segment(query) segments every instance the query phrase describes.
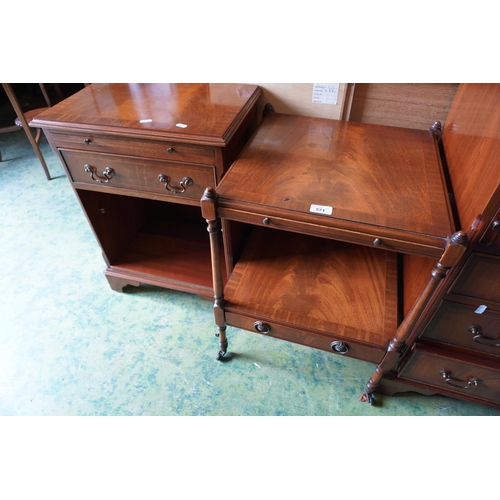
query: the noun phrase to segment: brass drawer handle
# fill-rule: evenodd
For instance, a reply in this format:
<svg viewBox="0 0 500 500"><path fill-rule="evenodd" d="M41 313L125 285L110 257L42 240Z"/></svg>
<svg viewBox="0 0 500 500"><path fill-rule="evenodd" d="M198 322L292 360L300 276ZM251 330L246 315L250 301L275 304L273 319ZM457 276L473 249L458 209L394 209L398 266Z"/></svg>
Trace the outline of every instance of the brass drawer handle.
<svg viewBox="0 0 500 500"><path fill-rule="evenodd" d="M88 164L85 164L84 167L85 172L89 173L92 180L98 183L108 183L115 174L114 170L110 167L106 167L103 172L102 177L96 173L96 168Z"/></svg>
<svg viewBox="0 0 500 500"><path fill-rule="evenodd" d="M473 325L468 327L468 331L474 335L473 340L478 343L490 347L500 347L500 341L486 337L483 337L481 327Z"/></svg>
<svg viewBox="0 0 500 500"><path fill-rule="evenodd" d="M254 327L257 332L261 333L266 334L270 333L271 329L271 326L268 324L261 321L257 321L254 323Z"/></svg>
<svg viewBox="0 0 500 500"><path fill-rule="evenodd" d="M331 349L335 352L341 354L346 354L349 350L350 349L349 345L343 342L339 341L335 341L330 344Z"/></svg>
<svg viewBox="0 0 500 500"><path fill-rule="evenodd" d="M170 192L178 194L181 194L185 192L188 186L192 186L193 182L191 178L185 177L181 180L180 185L181 189L174 187L170 185L170 180L167 175L162 174L158 174L158 180L164 184L166 189Z"/></svg>
<svg viewBox="0 0 500 500"><path fill-rule="evenodd" d="M469 389L469 388L477 386L482 383L482 380L473 377L468 380L465 386L452 383L454 381L452 377L451 376L451 372L449 372L443 369L439 372L442 377L444 378L446 383L451 386L456 388L465 389ZM463 382L456 380L456 382L459 382L463 384Z"/></svg>

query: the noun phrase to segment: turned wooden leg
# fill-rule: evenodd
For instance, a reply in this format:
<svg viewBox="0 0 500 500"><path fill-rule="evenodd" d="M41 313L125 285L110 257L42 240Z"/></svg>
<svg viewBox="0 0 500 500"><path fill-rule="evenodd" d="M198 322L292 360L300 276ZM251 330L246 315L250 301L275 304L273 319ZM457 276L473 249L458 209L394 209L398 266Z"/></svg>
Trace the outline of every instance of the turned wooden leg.
<svg viewBox="0 0 500 500"><path fill-rule="evenodd" d="M218 333L215 335L219 337L219 351L216 357L217 360L221 360L227 352L228 343L226 333L226 326L224 306L223 285L222 275L219 251L219 234L220 226L216 214L215 204L216 198L215 190L207 187L201 200L202 214L206 220L208 225L207 229L210 239L211 257L214 297L214 312L215 322L218 327Z"/></svg>
<svg viewBox="0 0 500 500"><path fill-rule="evenodd" d="M397 330L396 335L390 343L385 355L367 384L366 389L359 399L361 401L373 404L374 400L374 393L384 375L393 368L401 354L405 345L411 345L414 341L417 334L414 328L438 285L447 274L451 267L457 264L466 249L467 235L464 231L460 231L448 237L447 243L441 258L437 263L435 268L431 272L431 277L424 290L406 317Z"/></svg>

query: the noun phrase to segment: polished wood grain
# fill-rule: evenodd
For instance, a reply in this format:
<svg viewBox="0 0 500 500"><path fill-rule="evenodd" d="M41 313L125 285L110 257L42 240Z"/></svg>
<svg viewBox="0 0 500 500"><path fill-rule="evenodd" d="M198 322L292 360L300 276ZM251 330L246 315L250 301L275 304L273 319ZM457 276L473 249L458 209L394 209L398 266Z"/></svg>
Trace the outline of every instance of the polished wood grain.
<svg viewBox="0 0 500 500"><path fill-rule="evenodd" d="M96 188L112 191L118 193L122 190L132 191L136 194L149 193L175 201L185 198L191 199L193 204L199 205L199 200L207 184L212 185L216 184L215 168L184 163L153 160L71 150L59 150L66 163L71 179L77 187L83 188L86 184L90 189ZM106 168L110 168L114 171L108 181L103 174ZM191 184L185 186L185 192L180 182L186 177L191 180ZM165 184L159 180L159 174L168 177L168 190ZM85 169L86 165L94 169L93 178ZM106 182L102 182L103 176ZM171 191L180 191L177 193Z"/></svg>
<svg viewBox="0 0 500 500"><path fill-rule="evenodd" d="M406 254L402 256L403 264L402 274L403 288L404 291L403 296L404 298L403 311L404 317L408 314L422 292L426 285L432 270L435 264L435 260L425 257Z"/></svg>
<svg viewBox="0 0 500 500"><path fill-rule="evenodd" d="M385 347L397 328L397 274L395 254L359 246L264 228L255 228L224 291L226 311L244 313L325 334L360 340L366 343Z"/></svg>
<svg viewBox="0 0 500 500"><path fill-rule="evenodd" d="M265 318L265 323L269 328L269 332L264 333L255 328L255 322L263 320L262 316L248 316L241 313L233 313L229 311L224 314L228 324L234 327L243 329L269 337L295 343L341 356L363 360L372 363L376 363L380 362L385 352L385 346L368 343L361 341L332 332L322 332L315 330L306 330L294 325L285 325ZM341 342L343 347L340 353L331 346L335 342Z"/></svg>
<svg viewBox="0 0 500 500"><path fill-rule="evenodd" d="M490 382L500 380L500 371L495 348L482 345L473 340L474 335L468 328L472 326L479 327L491 345L498 336L500 266L496 224L500 210L500 171L498 167L499 107L500 84L461 85L449 112L449 118L443 134L443 142L458 213L463 227L467 232L467 247L461 258L450 270L429 298L409 337L416 338L416 349L408 349L400 359L398 370L401 376L400 380L410 386L406 390L431 390L438 393L500 408L500 391L497 385L491 386ZM436 375L436 370L446 367L453 370L455 378L466 380L471 373L471 364L474 372L480 373L485 365L489 372L480 374L485 381L484 386L458 389L449 386L443 379ZM479 305L488 306L481 315L475 312Z"/></svg>
<svg viewBox="0 0 500 500"><path fill-rule="evenodd" d="M53 150L58 154L102 250L107 267L105 273L113 290L121 291L128 285L150 284L197 294L204 298L213 298L210 250L203 221L200 215L199 199L207 185L216 186L258 124L257 103L261 91L256 85L224 84L124 84L92 84L37 118L37 125L42 127Z"/></svg>
<svg viewBox="0 0 500 500"><path fill-rule="evenodd" d="M48 127L55 129L97 130L101 133L115 133L119 127L121 137L129 135L151 137L225 147L237 129L240 123L261 93L257 85L231 84L142 84L92 84L39 116L33 122L33 126Z"/></svg>
<svg viewBox="0 0 500 500"><path fill-rule="evenodd" d="M210 253L209 244L207 240L205 227L195 226L191 227L182 220L174 219L167 221L148 221L128 243L125 251L110 266L111 275L119 271L126 272L130 275L136 274L139 282L157 284L161 281L168 283L168 287L185 291L186 287L184 283L188 282L192 285L190 291L196 293L194 287L199 287L198 294L207 296L212 287L212 278L210 272Z"/></svg>
<svg viewBox="0 0 500 500"><path fill-rule="evenodd" d="M441 322L431 338L423 332L443 300L459 302L460 315L448 321L451 326L463 323L462 306L470 309L474 300L487 300L493 310L488 313L494 326L498 315L497 294L496 218L499 212L500 192L497 175L488 174L490 196L476 199L477 213L469 230L456 227L457 218L449 198L455 184L438 154L442 147L428 131L282 115L268 115L216 190L207 189L202 200L203 215L207 220L213 242L218 219L254 227L241 255L237 257L226 287L222 284L220 263L213 262L216 303L216 322L221 335L219 359L227 352L226 324L312 347L329 350L329 339L353 345L348 355L378 363L360 400L373 402L373 395L389 376L394 390L416 390L423 393L435 392L484 404L499 405L497 354L465 345L466 341ZM475 372L484 384L471 395L468 372ZM486 157L469 156L467 162L483 164L491 154L490 147L478 151ZM312 204L331 208L332 214L310 212ZM483 130L487 130L496 116L484 116ZM469 97L460 92L454 113ZM457 209L473 205L458 196ZM453 380L466 383L466 388L452 386ZM481 325L493 339L490 324ZM467 264L469 257L477 258L481 258L471 265ZM397 317L403 299L403 319ZM443 378L441 370L454 374ZM396 251L408 254L398 258ZM468 175L464 167L459 175Z"/></svg>
<svg viewBox="0 0 500 500"><path fill-rule="evenodd" d="M54 132L51 133L51 138L57 148L62 150L75 149L91 153L96 152L139 157L145 157L168 161L177 161L201 164L213 165L215 161L215 149L210 147L197 147L180 143L168 142L157 140L145 140L135 141L128 138L117 136L112 137L104 135L102 136L94 131L87 134L58 133Z"/></svg>
<svg viewBox="0 0 500 500"><path fill-rule="evenodd" d="M469 230L477 216L481 214L497 189L500 172L500 84L461 84L457 92L456 98L449 114L443 134L443 142L450 176L458 212L463 229Z"/></svg>
<svg viewBox="0 0 500 500"><path fill-rule="evenodd" d="M108 193L89 190L79 190L79 198L85 208L86 214L103 250L103 256L107 265L105 274L114 290L121 292L126 284L136 285L143 283L194 293L205 298L213 298L212 285L210 247L206 235L205 225L197 206L186 206L136 197L116 195ZM225 280L226 275L224 266L222 272Z"/></svg>
<svg viewBox="0 0 500 500"><path fill-rule="evenodd" d="M396 366L399 359L408 346L414 345L417 335L416 327L419 323L440 284L445 278L450 269L457 265L464 254L466 249L467 237L465 232L459 231L448 237L445 250L433 269L429 280L419 297L401 323L398 328L395 336L389 344L387 351L382 360L376 368L374 373L368 382L365 391L361 396L359 400L373 402L373 394L383 377Z"/></svg>
<svg viewBox="0 0 500 500"><path fill-rule="evenodd" d="M490 405L500 407L498 396L500 392L500 378L498 374L498 363L475 357L462 354L457 356L445 350L439 350L420 345L415 349L402 369L400 375L403 381L407 379L420 382L431 387L435 387L438 392L481 403L488 401ZM478 384L471 383L474 379L478 380ZM442 371L447 373L448 377L443 376Z"/></svg>
<svg viewBox="0 0 500 500"><path fill-rule="evenodd" d="M454 295L464 295L489 304L492 303L500 307L500 256L493 256L474 253L469 258L452 286L450 293Z"/></svg>
<svg viewBox="0 0 500 500"><path fill-rule="evenodd" d="M355 83L354 95L349 119L353 121L423 130L427 130L430 125L436 121L446 122L450 106L457 90L458 84L454 83L366 83Z"/></svg>
<svg viewBox="0 0 500 500"><path fill-rule="evenodd" d="M264 214L267 206L275 216L296 220L300 219L333 227L343 227L362 234L377 235L378 230L394 239L391 249L398 250L397 239L406 242L434 239L434 244L443 250L446 237L454 228L441 166L434 139L429 132L306 117L276 114L265 118L260 127L231 169L231 174L224 179L217 190L221 209L234 207L230 200L239 200L238 209ZM310 211L311 204L332 207L332 215L312 215Z"/></svg>

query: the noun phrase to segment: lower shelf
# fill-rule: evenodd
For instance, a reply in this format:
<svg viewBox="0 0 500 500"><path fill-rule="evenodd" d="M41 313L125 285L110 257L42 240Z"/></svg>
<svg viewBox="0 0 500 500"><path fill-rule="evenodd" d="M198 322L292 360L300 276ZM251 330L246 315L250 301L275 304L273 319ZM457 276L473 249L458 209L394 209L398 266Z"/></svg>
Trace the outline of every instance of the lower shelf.
<svg viewBox="0 0 500 500"><path fill-rule="evenodd" d="M377 362L379 355L385 351L398 326L398 276L397 255L386 251L256 226L225 288L225 302L226 320L229 325L251 329L254 320L274 325L275 336L298 343L329 349L332 341L353 341L356 346L377 350L370 358ZM359 355L364 360L367 355Z"/></svg>
<svg viewBox="0 0 500 500"><path fill-rule="evenodd" d="M198 227L189 227L181 221L171 221L167 223L156 221L153 228L151 222L142 227L133 237L121 255L111 264L110 269L114 271L126 272L132 275L153 278L158 281L170 282L171 281L187 283L212 291L212 280L210 262L210 251L206 229Z"/></svg>
<svg viewBox="0 0 500 500"><path fill-rule="evenodd" d="M106 273L125 274L138 281L200 294L206 294L213 297L213 290L208 236L205 228L188 226L183 221L166 223L156 221L154 225L150 222L141 228L131 239L120 255L112 263Z"/></svg>
<svg viewBox="0 0 500 500"><path fill-rule="evenodd" d="M213 291L210 244L205 222L202 217L200 207L196 205L184 205L106 193L79 190L78 195L96 236L100 244L108 267L105 272L113 289L120 290L128 283L135 285L142 283L193 293L206 298L213 298ZM225 266L221 266L225 280Z"/></svg>

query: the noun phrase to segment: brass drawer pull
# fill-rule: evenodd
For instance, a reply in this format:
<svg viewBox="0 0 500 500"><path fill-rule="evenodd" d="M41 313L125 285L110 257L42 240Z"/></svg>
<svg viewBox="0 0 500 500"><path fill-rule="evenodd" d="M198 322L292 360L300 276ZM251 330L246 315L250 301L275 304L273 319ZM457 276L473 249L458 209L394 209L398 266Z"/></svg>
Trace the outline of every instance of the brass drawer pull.
<svg viewBox="0 0 500 500"><path fill-rule="evenodd" d="M479 344L491 347L500 347L500 342L497 340L482 336L482 330L480 326L469 326L467 330L474 335L473 340Z"/></svg>
<svg viewBox="0 0 500 500"><path fill-rule="evenodd" d="M181 189L177 188L171 186L168 176L162 174L158 174L158 180L164 184L166 189L170 192L178 194L181 194L185 192L188 186L192 186L193 182L191 178L185 177L181 180L180 185Z"/></svg>
<svg viewBox="0 0 500 500"><path fill-rule="evenodd" d="M103 172L102 177L96 174L96 168L88 164L84 164L84 170L90 174L91 179L98 183L108 183L115 174L114 170L110 167L106 167Z"/></svg>
<svg viewBox="0 0 500 500"><path fill-rule="evenodd" d="M349 350L350 349L349 345L343 342L339 341L335 341L330 344L331 349L335 352L341 354L346 354Z"/></svg>
<svg viewBox="0 0 500 500"><path fill-rule="evenodd" d="M254 323L254 327L256 331L261 333L266 334L270 333L271 329L271 326L268 324L261 321L257 321Z"/></svg>
<svg viewBox="0 0 500 500"><path fill-rule="evenodd" d="M442 377L444 378L446 383L451 386L456 388L465 389L469 389L469 388L477 386L482 383L482 380L473 377L468 380L465 386L452 383L454 381L452 377L451 376L451 372L449 372L443 369L439 372ZM463 384L463 382L457 380L456 382L459 382Z"/></svg>

